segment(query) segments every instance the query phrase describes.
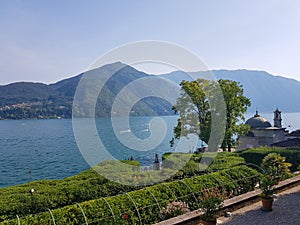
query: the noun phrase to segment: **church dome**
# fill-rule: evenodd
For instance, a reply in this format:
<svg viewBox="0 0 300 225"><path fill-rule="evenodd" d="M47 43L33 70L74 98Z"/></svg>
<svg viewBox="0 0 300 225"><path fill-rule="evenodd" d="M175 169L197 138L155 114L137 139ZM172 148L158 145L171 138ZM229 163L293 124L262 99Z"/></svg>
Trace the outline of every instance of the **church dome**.
<svg viewBox="0 0 300 225"><path fill-rule="evenodd" d="M260 116L257 111L253 118L251 118L246 121L246 124L250 126L253 129L261 128L265 128L272 127L271 123L265 118Z"/></svg>

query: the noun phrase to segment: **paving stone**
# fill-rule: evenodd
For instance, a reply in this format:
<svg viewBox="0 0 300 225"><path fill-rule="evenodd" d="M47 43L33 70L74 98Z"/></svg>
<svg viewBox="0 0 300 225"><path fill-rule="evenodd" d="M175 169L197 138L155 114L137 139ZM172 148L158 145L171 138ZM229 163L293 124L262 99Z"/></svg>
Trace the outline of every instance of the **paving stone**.
<svg viewBox="0 0 300 225"><path fill-rule="evenodd" d="M218 218L218 224L227 225L289 225L300 225L300 185L284 191L278 194L273 204L273 211L269 212L265 212L261 210L261 201L244 207L233 212L231 217L222 217Z"/></svg>

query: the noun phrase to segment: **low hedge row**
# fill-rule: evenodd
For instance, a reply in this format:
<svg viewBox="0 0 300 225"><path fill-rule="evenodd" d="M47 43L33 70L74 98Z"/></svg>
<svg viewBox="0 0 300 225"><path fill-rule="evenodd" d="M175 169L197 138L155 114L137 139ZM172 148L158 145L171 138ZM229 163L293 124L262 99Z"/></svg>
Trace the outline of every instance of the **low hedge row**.
<svg viewBox="0 0 300 225"><path fill-rule="evenodd" d="M218 153L206 152L205 154L201 153L195 154L177 153L165 153L162 157L163 161L162 164L164 168L168 168L173 169L174 165L178 165L181 162L180 155L189 155L190 159L183 168L179 170L176 174L171 177L168 181L171 181L191 177L221 170L230 168L237 165L246 163L244 159L235 153L223 152ZM172 160L168 160L171 154L175 155L177 154L178 158L176 162L176 158L172 158Z"/></svg>
<svg viewBox="0 0 300 225"><path fill-rule="evenodd" d="M5 188L1 188L0 195L0 221L15 218L16 214L20 216L24 216L30 214L37 213L45 211L49 208L58 208L78 202L81 202L97 198L111 196L119 194L125 191L137 190L139 187L124 185L110 181L102 176L92 169L84 171L77 175L60 180L48 180L36 181L25 184ZM31 196L29 192L32 188L36 192Z"/></svg>
<svg viewBox="0 0 300 225"><path fill-rule="evenodd" d="M270 153L275 153L280 154L280 155L285 157L287 162L291 163L292 165L290 168L291 171L297 171L297 169L300 164L300 148L294 147L289 148L259 147L260 148L251 149L240 152L239 155L245 159L246 163L252 163L257 165L260 166L264 157Z"/></svg>
<svg viewBox="0 0 300 225"><path fill-rule="evenodd" d="M183 179L184 180L163 183L138 190L111 197L102 198L68 206L52 210L56 225L78 225L87 224L94 225L99 224L103 225L126 224L152 224L160 221L164 219L164 215L161 214L162 209L169 203L173 201L180 201L187 202L191 210L198 208L198 197L204 189L216 187L225 191L231 195L238 195L253 190L259 179L259 173L255 170L246 166L239 166L232 168L196 177ZM20 224L32 225L49 224L54 224L49 211L41 213L27 216L20 219ZM0 222L1 225L13 225L17 224L17 219Z"/></svg>
<svg viewBox="0 0 300 225"><path fill-rule="evenodd" d="M121 193L136 190L142 188L134 185L123 185L110 181L97 173L92 169L83 172L75 176L69 177L62 180L49 180L37 181L26 184L6 188L2 188L0 192L0 221L12 219L18 215L23 217L29 214L34 214L45 211L49 208L60 208L74 203L75 202L82 202L103 197L107 197L117 195ZM200 167L201 165L202 154L190 154L191 159L190 160L183 169L169 179L168 182L171 181L190 177L202 174L204 174ZM244 162L244 159L233 154L224 152L217 155L213 163L208 169L208 172L229 168ZM125 171L129 172L127 177L126 172L123 178L129 180L133 177L141 176L141 179L146 181L157 180L158 177L161 177L163 171L155 171L138 173L138 171ZM117 169L120 173L114 161L106 161L102 163L101 168L114 171ZM124 162L138 167L140 164L136 161L122 161ZM35 189L35 193L32 197L29 192L30 189Z"/></svg>

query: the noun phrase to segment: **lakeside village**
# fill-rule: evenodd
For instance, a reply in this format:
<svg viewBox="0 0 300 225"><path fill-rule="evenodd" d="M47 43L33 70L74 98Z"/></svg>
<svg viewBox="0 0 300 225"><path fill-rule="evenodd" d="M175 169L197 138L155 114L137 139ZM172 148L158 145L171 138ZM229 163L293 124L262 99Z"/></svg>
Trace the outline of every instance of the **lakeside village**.
<svg viewBox="0 0 300 225"><path fill-rule="evenodd" d="M33 112L39 108L41 108L44 104L45 103L37 101L39 102L25 102L9 105L5 105L0 107L0 120L7 120L7 118L14 119L30 118L43 119L61 119L67 117L65 118L69 118L62 114L59 116L55 114L43 113L40 115L35 112ZM65 110L67 106L59 105L55 107L57 111L61 110ZM30 113L35 116L33 117L28 117L28 113L29 115ZM5 115L1 116L1 112L5 112ZM44 110L40 109L38 110L41 112ZM16 115L20 115L17 118ZM27 113L27 118L26 116Z"/></svg>

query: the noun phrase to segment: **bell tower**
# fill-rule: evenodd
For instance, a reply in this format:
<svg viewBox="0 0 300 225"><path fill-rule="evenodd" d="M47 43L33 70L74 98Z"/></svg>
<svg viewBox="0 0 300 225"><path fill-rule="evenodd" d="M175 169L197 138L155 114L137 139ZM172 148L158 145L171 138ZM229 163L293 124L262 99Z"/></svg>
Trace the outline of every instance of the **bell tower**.
<svg viewBox="0 0 300 225"><path fill-rule="evenodd" d="M274 127L281 128L282 128L282 122L281 124L282 120L281 115L281 111L278 110L278 107L274 112Z"/></svg>

